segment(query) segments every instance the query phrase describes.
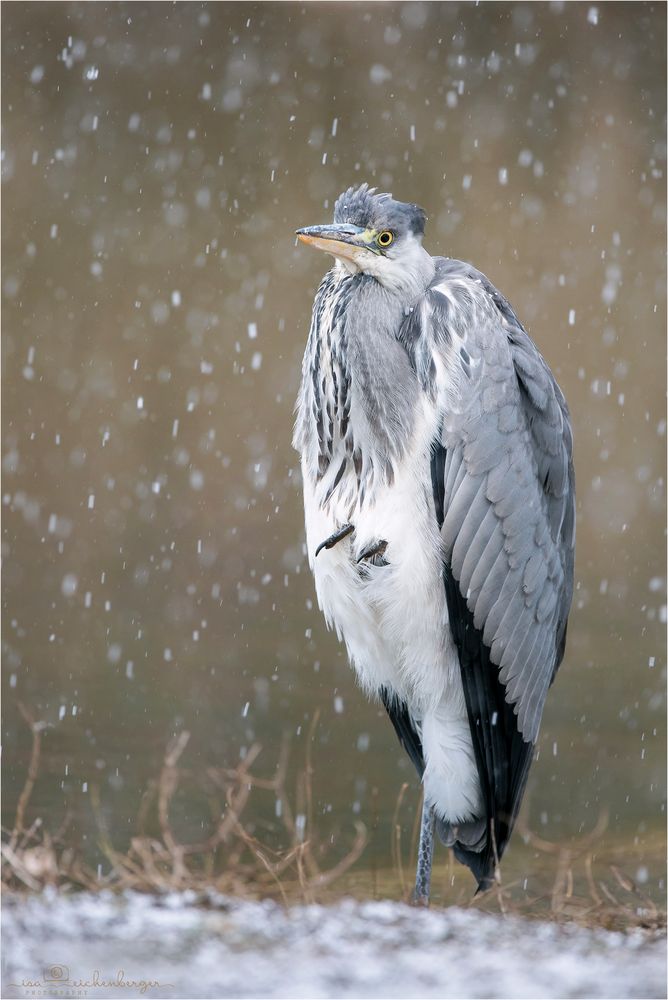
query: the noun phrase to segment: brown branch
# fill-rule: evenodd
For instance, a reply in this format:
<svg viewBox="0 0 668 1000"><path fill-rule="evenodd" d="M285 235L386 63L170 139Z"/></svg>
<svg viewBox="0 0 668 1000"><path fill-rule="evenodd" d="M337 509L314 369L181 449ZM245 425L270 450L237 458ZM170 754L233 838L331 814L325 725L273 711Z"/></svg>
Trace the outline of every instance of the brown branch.
<svg viewBox="0 0 668 1000"><path fill-rule="evenodd" d="M14 825L9 845L12 850L16 847L20 835L24 830L24 816L37 778L41 748L41 740L40 729L29 712L20 701L18 705L21 714L32 733L32 750L26 780L18 800Z"/></svg>
<svg viewBox="0 0 668 1000"><path fill-rule="evenodd" d="M355 824L356 832L355 840L348 854L331 869L325 873L321 873L311 880L310 887L314 888L316 887L321 888L330 884L348 870L358 859L362 854L367 838L367 833L364 824L357 820Z"/></svg>
<svg viewBox="0 0 668 1000"><path fill-rule="evenodd" d="M401 895L405 898L407 893L404 876L401 853L401 825L399 821L399 814L405 794L409 786L408 783L403 783L398 794L392 819L391 848L393 864L398 873L401 889Z"/></svg>

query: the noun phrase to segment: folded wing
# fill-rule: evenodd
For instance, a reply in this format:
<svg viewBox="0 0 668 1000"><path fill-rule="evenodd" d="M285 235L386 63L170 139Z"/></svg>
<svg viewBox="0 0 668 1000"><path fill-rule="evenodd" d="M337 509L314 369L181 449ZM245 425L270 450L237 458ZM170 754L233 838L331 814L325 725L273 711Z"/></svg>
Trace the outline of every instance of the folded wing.
<svg viewBox="0 0 668 1000"><path fill-rule="evenodd" d="M489 824L488 844L482 854L461 858L485 885L508 840L518 812L548 690L563 655L567 618L572 596L575 513L571 429L565 400L550 370L504 298L479 272L459 262L442 261L436 277L406 335L406 347L413 353L416 369L445 415L432 449L432 480L436 513L444 544L444 579L452 634L459 653L462 680Z"/></svg>

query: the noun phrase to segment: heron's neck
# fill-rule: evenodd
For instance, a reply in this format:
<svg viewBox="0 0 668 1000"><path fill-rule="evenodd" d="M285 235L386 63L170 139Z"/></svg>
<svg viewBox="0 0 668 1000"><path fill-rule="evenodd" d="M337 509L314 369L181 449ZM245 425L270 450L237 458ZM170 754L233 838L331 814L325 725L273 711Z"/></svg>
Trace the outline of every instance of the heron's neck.
<svg viewBox="0 0 668 1000"><path fill-rule="evenodd" d="M375 486L392 478L395 464L408 442L413 428L414 402L418 392L417 378L398 335L406 311L401 299L367 274L349 276L335 268L328 274L318 291L304 364L294 442L302 454L305 472L317 487L318 501L326 506L330 499L338 498L346 510L372 497Z"/></svg>

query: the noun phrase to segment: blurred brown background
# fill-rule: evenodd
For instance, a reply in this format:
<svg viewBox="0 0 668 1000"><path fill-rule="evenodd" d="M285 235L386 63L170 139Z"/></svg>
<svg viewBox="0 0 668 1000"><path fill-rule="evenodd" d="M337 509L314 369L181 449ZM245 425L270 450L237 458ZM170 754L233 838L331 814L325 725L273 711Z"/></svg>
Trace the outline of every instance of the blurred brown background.
<svg viewBox="0 0 668 1000"><path fill-rule="evenodd" d="M9 826L27 765L30 737L16 707L22 701L44 722L44 758L31 812L55 828L70 804L78 837L95 841L89 788L99 785L102 809L119 847L133 831L142 791L175 731L189 729L188 767L232 765L254 740L262 743L261 768L271 773L283 733L291 733L293 767L301 766L312 713L321 710L313 758L318 828L345 849L356 817L374 831L360 866L390 865L390 818L402 782L417 784L387 721L357 690L343 653L319 616L304 553L298 464L290 445L293 407L312 299L327 261L293 244L295 227L329 221L337 193L363 179L427 208L430 252L471 260L504 291L553 368L570 402L575 430L578 497L577 583L566 659L548 703L525 814L541 835L558 841L588 830L609 810L605 847L628 850L631 875L662 896L665 768L665 6L657 4L417 4L14 3L3 7L3 477L4 799ZM183 798L181 827L199 832L202 809ZM526 866L539 863L517 837L509 852ZM256 821L270 830L271 812Z"/></svg>

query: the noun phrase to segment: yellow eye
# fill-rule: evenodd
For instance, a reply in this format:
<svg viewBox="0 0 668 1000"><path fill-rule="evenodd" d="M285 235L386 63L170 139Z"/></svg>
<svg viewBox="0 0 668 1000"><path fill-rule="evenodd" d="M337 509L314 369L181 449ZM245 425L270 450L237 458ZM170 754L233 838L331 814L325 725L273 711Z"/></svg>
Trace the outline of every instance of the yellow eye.
<svg viewBox="0 0 668 1000"><path fill-rule="evenodd" d="M378 245L383 248L387 248L392 244L394 237L392 232L388 231L383 231L378 235L377 240Z"/></svg>

